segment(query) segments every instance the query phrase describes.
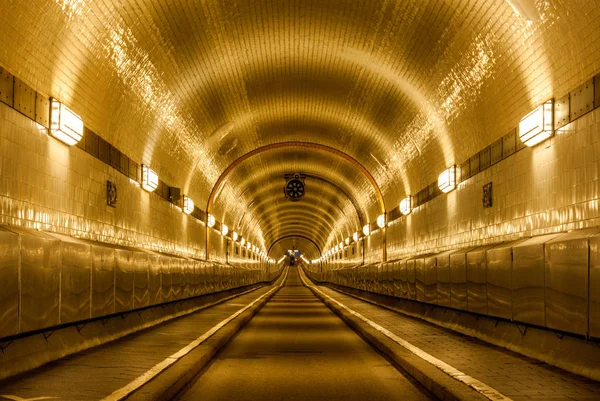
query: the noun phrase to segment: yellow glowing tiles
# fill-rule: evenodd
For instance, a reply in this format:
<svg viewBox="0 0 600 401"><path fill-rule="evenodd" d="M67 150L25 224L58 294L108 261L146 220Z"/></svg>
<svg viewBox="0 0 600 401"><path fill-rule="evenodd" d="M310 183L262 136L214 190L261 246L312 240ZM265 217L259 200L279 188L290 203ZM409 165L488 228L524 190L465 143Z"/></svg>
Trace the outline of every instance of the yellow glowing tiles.
<svg viewBox="0 0 600 401"><path fill-rule="evenodd" d="M148 192L152 192L158 187L158 183L159 179L157 173L145 165L142 165L142 188Z"/></svg>
<svg viewBox="0 0 600 401"><path fill-rule="evenodd" d="M403 215L408 215L411 211L411 197L409 196L401 200L399 207L400 211Z"/></svg>
<svg viewBox="0 0 600 401"><path fill-rule="evenodd" d="M455 166L451 166L446 170L439 175L438 180L438 186L440 190L445 193L449 192L456 187L456 170Z"/></svg>
<svg viewBox="0 0 600 401"><path fill-rule="evenodd" d="M228 234L229 230L229 229L227 225L223 223L221 226L221 232L223 236L226 236Z"/></svg>
<svg viewBox="0 0 600 401"><path fill-rule="evenodd" d="M551 100L541 105L521 119L519 123L519 138L525 145L531 147L551 137L553 133L553 111L554 105L553 100Z"/></svg>
<svg viewBox="0 0 600 401"><path fill-rule="evenodd" d="M208 227L212 227L214 226L216 222L215 218L212 214L208 214L207 219L207 225Z"/></svg>
<svg viewBox="0 0 600 401"><path fill-rule="evenodd" d="M359 236L358 232L354 232L353 235L353 239L356 243L357 240L358 242Z"/></svg>
<svg viewBox="0 0 600 401"><path fill-rule="evenodd" d="M70 146L77 144L82 138L84 130L84 125L82 119L76 114L63 104L59 102L55 99L51 99L51 115L50 132L52 136Z"/></svg>
<svg viewBox="0 0 600 401"><path fill-rule="evenodd" d="M378 227L383 228L385 227L386 223L386 215L384 214L382 214L377 217L377 223Z"/></svg>
<svg viewBox="0 0 600 401"><path fill-rule="evenodd" d="M194 201L190 198L189 197L184 195L183 198L183 209L184 213L189 214L191 214L194 210Z"/></svg>

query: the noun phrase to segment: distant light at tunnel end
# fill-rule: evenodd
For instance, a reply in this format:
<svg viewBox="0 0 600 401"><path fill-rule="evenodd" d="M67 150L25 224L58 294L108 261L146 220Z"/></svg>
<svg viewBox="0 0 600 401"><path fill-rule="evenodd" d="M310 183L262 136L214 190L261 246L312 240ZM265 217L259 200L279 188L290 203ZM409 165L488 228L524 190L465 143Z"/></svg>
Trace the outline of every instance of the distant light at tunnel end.
<svg viewBox="0 0 600 401"><path fill-rule="evenodd" d="M554 100L550 100L539 106L520 120L518 129L519 131L519 138L525 145L531 147L536 145L551 137L553 133L554 123L553 125L554 104Z"/></svg>
<svg viewBox="0 0 600 401"><path fill-rule="evenodd" d="M452 191L456 186L456 166L451 166L446 170L439 175L438 180L438 186L441 191L445 193Z"/></svg>
<svg viewBox="0 0 600 401"><path fill-rule="evenodd" d="M77 144L82 139L84 130L84 125L80 116L75 113L63 104L51 97L50 128L50 132L53 137L70 146Z"/></svg>

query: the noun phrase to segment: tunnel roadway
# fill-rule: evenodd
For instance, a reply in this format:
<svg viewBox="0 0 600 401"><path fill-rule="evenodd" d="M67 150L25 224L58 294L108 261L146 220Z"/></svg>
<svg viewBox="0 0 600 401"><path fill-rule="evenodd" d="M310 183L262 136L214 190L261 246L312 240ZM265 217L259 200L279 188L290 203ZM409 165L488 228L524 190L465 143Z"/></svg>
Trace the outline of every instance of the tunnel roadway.
<svg viewBox="0 0 600 401"><path fill-rule="evenodd" d="M405 376L374 350L321 302L301 281L297 269L291 267L286 283L222 351L205 370L178 395L177 400L312 400L426 400L433 399L417 384Z"/></svg>

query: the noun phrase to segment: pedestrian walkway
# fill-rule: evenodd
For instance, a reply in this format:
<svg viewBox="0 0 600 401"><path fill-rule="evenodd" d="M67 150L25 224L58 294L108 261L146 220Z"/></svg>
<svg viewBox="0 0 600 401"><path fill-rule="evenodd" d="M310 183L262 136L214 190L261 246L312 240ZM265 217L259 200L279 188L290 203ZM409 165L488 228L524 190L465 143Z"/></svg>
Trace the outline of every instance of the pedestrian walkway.
<svg viewBox="0 0 600 401"><path fill-rule="evenodd" d="M600 383L570 373L482 341L435 325L419 319L404 315L334 290L321 284L319 290L352 310L357 312L417 347L470 376L492 387L504 395L516 401L534 400L555 401L585 401L600 400Z"/></svg>

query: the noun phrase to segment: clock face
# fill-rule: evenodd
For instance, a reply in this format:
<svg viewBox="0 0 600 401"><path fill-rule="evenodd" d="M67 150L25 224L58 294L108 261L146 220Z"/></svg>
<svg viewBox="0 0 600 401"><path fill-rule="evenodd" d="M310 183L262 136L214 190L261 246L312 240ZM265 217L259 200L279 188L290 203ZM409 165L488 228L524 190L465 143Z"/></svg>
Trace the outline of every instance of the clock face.
<svg viewBox="0 0 600 401"><path fill-rule="evenodd" d="M305 185L301 180L297 179L292 179L287 182L284 190L286 197L293 201L296 201L303 197L305 193Z"/></svg>

